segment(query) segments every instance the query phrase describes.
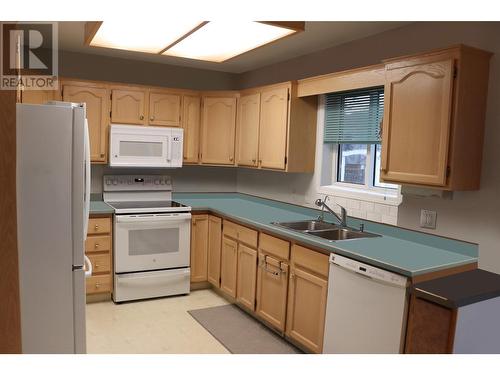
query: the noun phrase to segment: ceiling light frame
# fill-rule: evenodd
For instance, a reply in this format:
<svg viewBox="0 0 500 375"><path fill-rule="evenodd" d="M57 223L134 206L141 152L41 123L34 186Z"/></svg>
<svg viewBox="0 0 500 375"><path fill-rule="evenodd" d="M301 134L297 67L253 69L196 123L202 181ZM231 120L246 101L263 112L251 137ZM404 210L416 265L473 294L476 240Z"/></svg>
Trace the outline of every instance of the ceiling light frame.
<svg viewBox="0 0 500 375"><path fill-rule="evenodd" d="M218 63L226 62L262 47L267 46L281 40L294 35L305 30L305 21L254 21L256 22L294 31L293 32L266 43L242 52L219 62ZM85 23L84 38L84 45L89 46L103 23L103 21L91 21ZM204 21L183 35L173 42L163 48L158 53L146 52L142 53L148 53L162 55L167 51L209 23L209 21ZM179 57L189 59L195 59L191 58L178 56ZM211 61L209 60L197 59L204 61Z"/></svg>

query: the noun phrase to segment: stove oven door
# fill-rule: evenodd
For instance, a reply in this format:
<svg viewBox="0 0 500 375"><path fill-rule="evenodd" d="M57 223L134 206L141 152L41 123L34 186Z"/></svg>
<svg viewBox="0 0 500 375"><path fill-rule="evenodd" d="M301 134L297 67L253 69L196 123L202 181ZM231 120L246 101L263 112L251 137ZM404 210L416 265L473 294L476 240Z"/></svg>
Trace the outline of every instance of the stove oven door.
<svg viewBox="0 0 500 375"><path fill-rule="evenodd" d="M114 260L115 264L115 272L119 273L185 267L189 267L190 255L190 229L191 213L165 213L163 214L149 214L115 215L115 242L114 246L115 254Z"/></svg>

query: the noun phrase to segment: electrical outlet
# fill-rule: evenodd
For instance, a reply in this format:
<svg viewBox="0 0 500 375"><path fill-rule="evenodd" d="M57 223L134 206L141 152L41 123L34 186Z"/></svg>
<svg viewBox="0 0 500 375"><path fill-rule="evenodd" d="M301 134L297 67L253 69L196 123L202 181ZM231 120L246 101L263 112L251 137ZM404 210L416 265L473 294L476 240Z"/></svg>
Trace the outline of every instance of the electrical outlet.
<svg viewBox="0 0 500 375"><path fill-rule="evenodd" d="M424 210L422 208L421 212L420 221L420 227L424 228L435 229L436 229L436 225L437 215L436 211Z"/></svg>

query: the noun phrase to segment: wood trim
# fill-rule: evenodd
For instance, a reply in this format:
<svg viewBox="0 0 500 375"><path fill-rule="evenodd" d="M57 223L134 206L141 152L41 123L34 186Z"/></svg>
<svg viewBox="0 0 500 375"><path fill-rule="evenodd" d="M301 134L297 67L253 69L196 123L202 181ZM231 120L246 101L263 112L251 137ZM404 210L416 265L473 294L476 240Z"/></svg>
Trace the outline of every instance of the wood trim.
<svg viewBox="0 0 500 375"><path fill-rule="evenodd" d="M1 238L0 245L0 295L2 299L0 311L0 353L22 353L21 340L20 302L19 287L17 235L16 186L16 91L0 90L0 168L2 172L0 176L0 182L2 189L0 196L0 234Z"/></svg>
<svg viewBox="0 0 500 375"><path fill-rule="evenodd" d="M91 22L87 22L85 23L84 34L84 45L89 46L92 40L99 29L103 22L101 21L95 21Z"/></svg>
<svg viewBox="0 0 500 375"><path fill-rule="evenodd" d="M410 280L413 284L434 279L452 275L455 274L469 271L474 270L478 268L478 263L472 263L437 271L424 274L415 276Z"/></svg>
<svg viewBox="0 0 500 375"><path fill-rule="evenodd" d="M209 22L207 21L203 21L198 25L188 32L161 50L158 54L161 55L172 47L174 46L195 32L204 26Z"/></svg>
<svg viewBox="0 0 500 375"><path fill-rule="evenodd" d="M269 25L296 31L297 32L301 31L305 31L305 21L255 21L257 22Z"/></svg>
<svg viewBox="0 0 500 375"><path fill-rule="evenodd" d="M300 97L330 93L378 86L384 86L385 80L385 69L383 63L366 67L359 68L342 71L313 77L304 79L298 81L297 96Z"/></svg>

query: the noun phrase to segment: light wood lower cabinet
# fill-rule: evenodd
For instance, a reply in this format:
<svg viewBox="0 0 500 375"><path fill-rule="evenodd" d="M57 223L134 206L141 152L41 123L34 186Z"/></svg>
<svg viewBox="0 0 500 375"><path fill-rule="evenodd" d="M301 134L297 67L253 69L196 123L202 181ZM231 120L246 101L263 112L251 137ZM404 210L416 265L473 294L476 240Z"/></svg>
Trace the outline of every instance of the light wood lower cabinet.
<svg viewBox="0 0 500 375"><path fill-rule="evenodd" d="M222 235L222 219L215 216L209 215L208 222L208 253L207 276L207 280L213 285L218 288L220 287L220 277L221 257Z"/></svg>
<svg viewBox="0 0 500 375"><path fill-rule="evenodd" d="M313 251L300 246L294 245L292 249L291 271L290 272L286 331L286 335L290 337L313 352L318 353L322 352L327 297L328 279L328 271L329 265L328 256Z"/></svg>
<svg viewBox="0 0 500 375"><path fill-rule="evenodd" d="M112 281L112 220L111 216L102 217L102 216L89 218L89 229L88 236L85 243L85 253L90 260L92 265L92 276L86 279L86 294L111 293L113 288Z"/></svg>
<svg viewBox="0 0 500 375"><path fill-rule="evenodd" d="M191 238L191 246L190 269L191 274L190 278L191 282L198 282L207 281L207 268L208 246L208 215L204 214L199 215L192 215Z"/></svg>
<svg viewBox="0 0 500 375"><path fill-rule="evenodd" d="M256 290L257 268L257 250L251 248L241 243L238 245L237 276L237 287L236 300L241 304L250 310L255 311Z"/></svg>
<svg viewBox="0 0 500 375"><path fill-rule="evenodd" d="M281 332L285 331L288 285L289 266L288 262L289 258L289 251L290 243L274 237L261 233L259 242L258 261L259 259L257 278L257 294L256 313L258 316Z"/></svg>
<svg viewBox="0 0 500 375"><path fill-rule="evenodd" d="M223 235L221 255L221 273L220 280L221 278L220 288L223 292L234 298L236 297L237 277L237 260L238 256L237 253L238 243L235 241Z"/></svg>

